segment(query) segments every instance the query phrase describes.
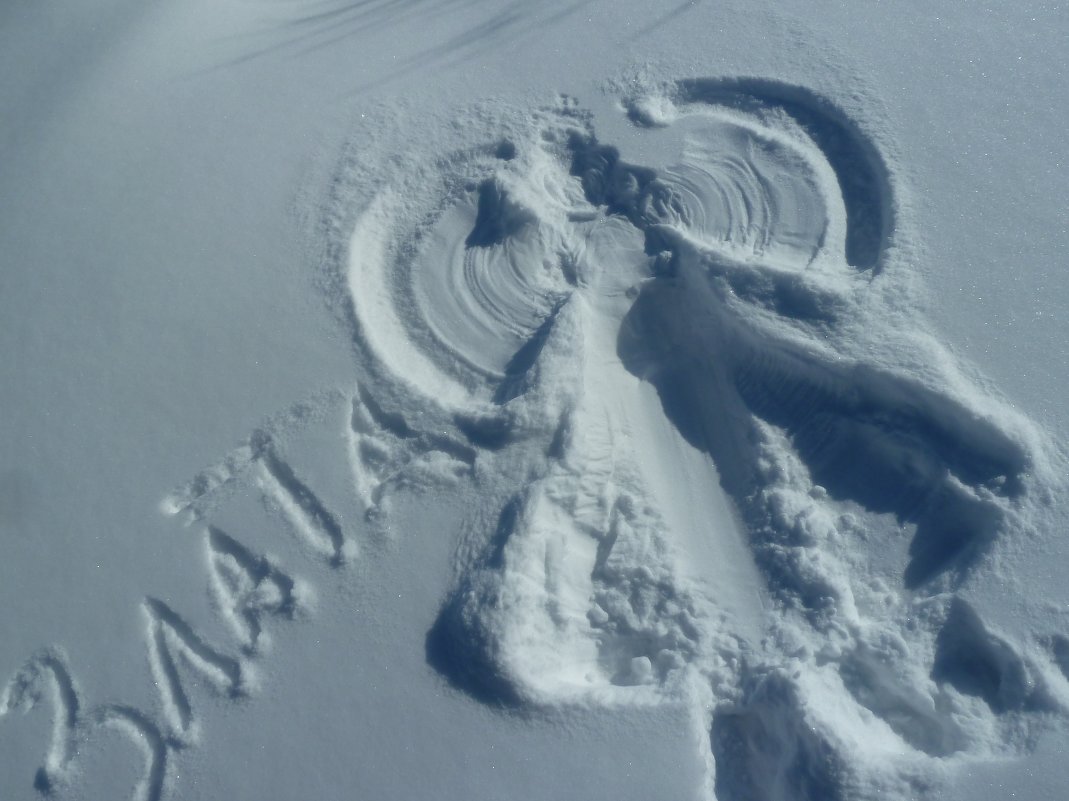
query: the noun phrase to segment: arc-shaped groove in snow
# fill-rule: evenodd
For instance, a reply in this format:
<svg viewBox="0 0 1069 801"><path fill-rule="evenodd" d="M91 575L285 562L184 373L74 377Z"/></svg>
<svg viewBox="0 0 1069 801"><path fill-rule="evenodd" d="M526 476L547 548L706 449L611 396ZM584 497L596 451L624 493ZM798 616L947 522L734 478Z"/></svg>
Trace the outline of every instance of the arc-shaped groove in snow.
<svg viewBox="0 0 1069 801"><path fill-rule="evenodd" d="M768 108L781 109L797 121L819 148L837 176L846 213L845 258L849 265L866 270L879 269L881 257L896 226L896 213L889 170L879 150L856 122L829 98L807 88L769 79L740 77L735 78L683 80L678 85L681 99L733 108L750 113L759 113Z"/></svg>

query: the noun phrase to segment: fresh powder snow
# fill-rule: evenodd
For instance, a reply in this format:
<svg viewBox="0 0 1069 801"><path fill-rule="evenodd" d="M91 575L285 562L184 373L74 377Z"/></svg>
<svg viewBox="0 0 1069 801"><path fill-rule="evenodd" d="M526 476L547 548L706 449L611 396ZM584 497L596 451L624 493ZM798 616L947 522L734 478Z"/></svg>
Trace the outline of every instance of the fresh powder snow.
<svg viewBox="0 0 1069 801"><path fill-rule="evenodd" d="M78 6L50 0L0 9L2 174L0 567L0 797L7 799L692 799L706 801L1048 800L1069 788L1069 617L1066 410L1069 282L1058 268L1069 245L1065 78L1069 16L1064 8L905 3L517 2L513 0L198 0L171 6L105 0Z"/></svg>

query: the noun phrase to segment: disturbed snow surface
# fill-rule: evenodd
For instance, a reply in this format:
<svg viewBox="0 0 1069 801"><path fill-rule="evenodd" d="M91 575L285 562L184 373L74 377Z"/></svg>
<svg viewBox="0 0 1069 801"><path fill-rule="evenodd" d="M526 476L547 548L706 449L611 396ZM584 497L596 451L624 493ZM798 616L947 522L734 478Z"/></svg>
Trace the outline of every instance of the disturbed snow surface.
<svg viewBox="0 0 1069 801"><path fill-rule="evenodd" d="M322 185L299 199L322 296L356 356L357 371L280 409L161 501L160 512L197 538L211 623L186 612L190 596L137 586L148 691L99 703L100 677L83 674L63 642L45 643L0 683L0 726L22 711L47 710L10 758L0 754L0 778L21 793L90 798L100 782L139 801L189 797L339 797L353 789L345 770L392 772L397 751L416 745L417 792L476 797L516 793L458 759L449 738L532 752L524 783L531 798L591 795L761 801L942 798L970 766L1027 756L1064 724L1069 705L1069 628L993 623L974 598L1000 582L999 550L1039 534L1060 491L1065 458L1051 437L942 342L920 313L918 270L926 257L906 179L885 136L829 95L789 81L732 76L659 79L647 70L603 87L616 143L584 103L568 95L445 106L438 116L414 102L384 103L361 112ZM302 751L322 787L294 786L252 769L254 747L240 735L244 715L281 739L300 741L312 717L329 732ZM369 31L421 14L420 4L369 4L328 8L322 19ZM404 61L393 77L438 64L525 17L513 7L468 35ZM572 783L584 744L637 769ZM296 678L297 703L259 701L280 674ZM199 754L219 754L234 776L188 775ZM352 652L377 643L379 663L352 668ZM322 642L288 624L325 621ZM452 547L450 576L429 575ZM297 370L298 346L273 365ZM653 20L645 35L685 12L685 7ZM275 647L275 633L300 640L303 648ZM439 526L458 538L415 539Z"/></svg>
<svg viewBox="0 0 1069 801"><path fill-rule="evenodd" d="M1034 505L1047 503L1055 467L1035 426L975 384L900 301L911 249L893 175L874 144L830 101L802 88L766 81L692 79L624 99L634 124L663 129L672 157L661 171L625 162L573 100L487 122L487 144L441 154L429 166L380 173L355 157L335 195L336 259L351 297L352 327L375 377L354 398L352 466L370 515L388 514L386 482L454 481L468 472L484 494L500 496L499 512L475 514L458 558L458 582L430 636L429 657L449 679L482 701L507 706L647 704L685 698L707 753L707 793L721 799L912 798L932 792L954 762L1022 750L1069 702L1057 650L992 629L954 590L999 538L1022 535Z"/></svg>

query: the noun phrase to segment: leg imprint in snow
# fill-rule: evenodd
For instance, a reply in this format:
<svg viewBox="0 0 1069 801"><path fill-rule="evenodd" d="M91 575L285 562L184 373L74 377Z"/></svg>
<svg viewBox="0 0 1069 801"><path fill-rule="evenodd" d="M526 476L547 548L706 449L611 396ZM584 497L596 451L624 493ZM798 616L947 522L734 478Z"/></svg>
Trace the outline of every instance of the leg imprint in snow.
<svg viewBox="0 0 1069 801"><path fill-rule="evenodd" d="M453 444L442 453L473 469L489 496L510 498L500 514L474 511L457 586L427 640L428 658L459 686L492 703L655 702L668 696L697 699L720 799L862 798L923 792L949 756L999 752L1028 739L1029 713L1055 709L1042 670L1011 640L991 632L954 592L1000 537L1020 529L1051 467L1035 426L979 386L917 318L900 284L911 247L887 162L857 124L829 100L802 88L762 80L692 80L628 102L629 112L659 167L638 166L595 138L590 119L572 100L505 120L506 139L392 173L358 216L341 254L357 344L372 371L405 407ZM382 477L401 444L422 438L401 418L358 396L353 413L354 448ZM772 600L764 611L750 588L740 562L756 562ZM364 479L369 508L386 478ZM372 428L394 443L377 460Z"/></svg>

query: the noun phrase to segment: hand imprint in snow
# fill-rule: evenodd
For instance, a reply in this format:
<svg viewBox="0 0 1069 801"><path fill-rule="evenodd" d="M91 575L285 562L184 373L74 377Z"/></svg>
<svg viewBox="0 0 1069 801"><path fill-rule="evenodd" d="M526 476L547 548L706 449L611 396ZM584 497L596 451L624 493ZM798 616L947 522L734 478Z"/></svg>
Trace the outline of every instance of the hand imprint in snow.
<svg viewBox="0 0 1069 801"><path fill-rule="evenodd" d="M503 116L499 141L378 173L347 163L329 230L348 232L334 253L351 298L350 321L369 376L408 417L467 438L478 496L502 502L476 510L461 548L458 582L428 638L429 657L451 682L499 706L688 701L700 726L710 794L724 801L915 797L961 760L1027 748L1038 728L1069 701L1053 650L1015 641L989 628L958 591L984 567L997 540L1025 531L1055 472L1035 426L980 386L919 320L904 285L913 250L893 171L863 129L828 99L801 88L764 80L689 80L627 100L627 113L666 166L656 169L629 163L594 135L590 117L568 98L549 109ZM365 201L354 220L350 205L361 192ZM404 424L407 442L425 436Z"/></svg>

